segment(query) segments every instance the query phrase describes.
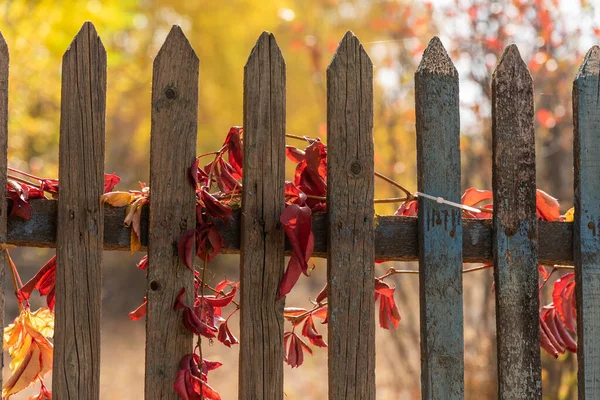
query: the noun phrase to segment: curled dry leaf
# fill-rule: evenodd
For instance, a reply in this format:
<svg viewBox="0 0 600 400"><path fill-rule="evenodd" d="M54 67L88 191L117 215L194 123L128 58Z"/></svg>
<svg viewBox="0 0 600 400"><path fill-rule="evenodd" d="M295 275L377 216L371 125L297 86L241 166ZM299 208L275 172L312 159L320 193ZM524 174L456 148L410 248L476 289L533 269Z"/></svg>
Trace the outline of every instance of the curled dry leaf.
<svg viewBox="0 0 600 400"><path fill-rule="evenodd" d="M128 205L134 197L134 195L128 192L122 192L116 191L118 192L111 192L103 194L100 199L100 203L106 203L114 207L122 207Z"/></svg>

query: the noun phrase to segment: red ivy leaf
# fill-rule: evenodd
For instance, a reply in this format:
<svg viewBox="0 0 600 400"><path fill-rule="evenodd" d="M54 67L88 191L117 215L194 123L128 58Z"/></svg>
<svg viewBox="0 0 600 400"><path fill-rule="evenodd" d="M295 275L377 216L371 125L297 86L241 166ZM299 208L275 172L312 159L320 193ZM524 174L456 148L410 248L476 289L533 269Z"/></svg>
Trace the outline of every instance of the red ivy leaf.
<svg viewBox="0 0 600 400"><path fill-rule="evenodd" d="M12 205L9 212L8 217L19 217L25 220L30 220L31 216L31 213L29 201L29 191L28 187L10 179L9 178L7 187L8 193L7 191L8 196L12 201Z"/></svg>
<svg viewBox="0 0 600 400"><path fill-rule="evenodd" d="M286 332L284 335L284 347L286 355L285 358L286 363L293 368L302 365L304 358L304 351L309 352L307 353L312 354L312 351L308 345L298 336L293 332Z"/></svg>
<svg viewBox="0 0 600 400"><path fill-rule="evenodd" d="M538 189L536 192L536 208L537 214L540 219L548 221L555 221L560 219L560 206L556 198L549 195L545 192Z"/></svg>
<svg viewBox="0 0 600 400"><path fill-rule="evenodd" d="M202 399L209 400L221 400L220 396L206 381L206 373L204 373L205 367L208 361L204 360L200 364L200 357L195 354L189 354L184 356L180 362L179 369L174 385L174 389L179 395L182 400L198 400ZM200 365L202 364L202 372Z"/></svg>
<svg viewBox="0 0 600 400"><path fill-rule="evenodd" d="M197 335L201 335L208 338L215 338L215 333L219 330L215 327L209 325L200 318L196 309L193 309L185 305L183 298L185 292L185 288L183 287L177 297L174 306L174 310L183 309L183 324L189 331Z"/></svg>
<svg viewBox="0 0 600 400"><path fill-rule="evenodd" d="M487 190L481 190L471 187L465 191L461 198L461 204L473 207L480 203L480 202L493 199L493 195L491 191Z"/></svg>
<svg viewBox="0 0 600 400"><path fill-rule="evenodd" d="M59 186L59 181L56 179L42 179L40 185L40 189L43 191L48 192L54 194L58 194Z"/></svg>
<svg viewBox="0 0 600 400"><path fill-rule="evenodd" d="M104 174L104 193L107 193L113 191L113 190L116 185L122 179L115 174Z"/></svg>
<svg viewBox="0 0 600 400"><path fill-rule="evenodd" d="M300 206L304 205L308 197L293 183L289 181L285 181L285 199L287 205L292 204L296 204Z"/></svg>
<svg viewBox="0 0 600 400"><path fill-rule="evenodd" d="M300 163L305 160L305 152L293 146L287 145L286 146L286 155L289 160L296 163Z"/></svg>
<svg viewBox="0 0 600 400"><path fill-rule="evenodd" d="M380 303L379 318L380 326L385 329L389 329L393 326L397 328L401 319L398 308L395 303L394 297L395 287L392 286L381 280L376 278L375 281L375 302L379 299Z"/></svg>
<svg viewBox="0 0 600 400"><path fill-rule="evenodd" d="M418 201L416 200L411 200L403 203L394 214L394 215L399 216L417 216L418 212Z"/></svg>
<svg viewBox="0 0 600 400"><path fill-rule="evenodd" d="M225 295L208 295L204 296L204 301L208 304L214 307L224 307L230 304L233 300L237 292L239 286L239 282L234 285L229 293Z"/></svg>
<svg viewBox="0 0 600 400"><path fill-rule="evenodd" d="M53 256L36 274L36 275L27 282L17 293L17 297L20 302L27 301L30 297L32 292L37 289L41 296L47 296L46 300L49 309L53 310L55 297L54 295L56 278L56 256Z"/></svg>
<svg viewBox="0 0 600 400"><path fill-rule="evenodd" d="M243 132L243 128L240 126L233 126L229 131L223 146L227 146L229 164L241 175L242 174L243 160L242 143L241 136Z"/></svg>
<svg viewBox="0 0 600 400"><path fill-rule="evenodd" d="M178 242L178 251L179 257L181 262L191 270L193 270L194 245L196 238L196 229L190 229L183 234L180 238Z"/></svg>
<svg viewBox="0 0 600 400"><path fill-rule="evenodd" d="M148 261L148 255L145 255L138 263L136 266L140 269L143 270L147 269Z"/></svg>
<svg viewBox="0 0 600 400"><path fill-rule="evenodd" d="M237 338L233 335L229 329L227 321L226 321L219 326L218 340L226 346L230 348L232 344L239 344L239 342Z"/></svg>
<svg viewBox="0 0 600 400"><path fill-rule="evenodd" d="M553 301L556 311L564 324L569 331L575 332L575 314L574 306L575 286L575 273L569 273L562 276L555 281L552 295Z"/></svg>
<svg viewBox="0 0 600 400"><path fill-rule="evenodd" d="M225 243L222 236L216 227L213 222L205 222L200 224L196 237L197 243L197 256L201 259L210 262L219 254L221 250L225 245Z"/></svg>
<svg viewBox="0 0 600 400"><path fill-rule="evenodd" d="M200 195L202 202L206 209L207 214L215 218L219 218L223 220L227 220L231 218L233 213L232 209L228 206L221 203L204 188L200 190Z"/></svg>
<svg viewBox="0 0 600 400"><path fill-rule="evenodd" d="M302 268L300 264L296 258L292 256L290 259L281 281L278 288L279 292L279 299L289 293L299 278L302 273Z"/></svg>
<svg viewBox="0 0 600 400"><path fill-rule="evenodd" d="M280 298L286 295L294 285L302 272L308 276L308 261L312 254L314 247L314 236L312 230L312 213L310 208L306 206L300 206L296 204L291 204L286 207L280 218L280 221L284 227L288 239L292 248L292 254L286 270L279 286L279 294Z"/></svg>
<svg viewBox="0 0 600 400"><path fill-rule="evenodd" d="M326 284L321 291L320 291L315 300L317 303L321 303L322 302L327 298L328 294L328 285Z"/></svg>
<svg viewBox="0 0 600 400"><path fill-rule="evenodd" d="M129 318L133 321L138 320L146 316L147 308L147 299L148 298L144 297L142 304L137 308L133 311L129 313Z"/></svg>
<svg viewBox="0 0 600 400"><path fill-rule="evenodd" d="M309 315L306 319L303 326L302 333L303 336L307 337L312 344L319 347L327 347L327 343L323 340L322 335L318 333L315 327L313 320L312 315Z"/></svg>

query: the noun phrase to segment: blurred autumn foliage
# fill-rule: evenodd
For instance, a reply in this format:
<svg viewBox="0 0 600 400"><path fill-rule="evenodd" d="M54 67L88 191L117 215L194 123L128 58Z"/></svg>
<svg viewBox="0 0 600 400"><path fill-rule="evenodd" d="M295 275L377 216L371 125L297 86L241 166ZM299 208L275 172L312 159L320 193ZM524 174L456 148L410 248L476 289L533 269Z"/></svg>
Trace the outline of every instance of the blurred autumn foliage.
<svg viewBox="0 0 600 400"><path fill-rule="evenodd" d="M600 38L600 11L588 0L504 0L446 0L414 2L407 0L234 0L228 1L142 0L72 1L66 6L50 0L6 0L0 4L0 29L10 47L9 120L9 165L45 177L57 177L61 57L84 21L93 21L108 52L107 145L106 172L115 172L123 178L120 188L133 188L138 180L147 181L149 172L150 88L153 59L173 23L181 26L201 59L198 153L218 150L230 126L242 124L242 70L255 40L264 29L274 33L287 63L287 130L293 134L326 137L325 71L341 37L349 28L359 37L373 61L375 82L375 169L414 190L416 186L416 159L413 75L425 47L433 35L439 35L459 71L461 86L461 143L464 187L491 188L491 154L490 89L491 75L506 44L516 42L534 78L538 187L559 198L563 212L573 204L571 84L586 51ZM495 325L491 274L483 274L465 281L465 332L467 393L495 398ZM396 280L403 321L400 330L384 335L390 355L379 356L378 375L386 364L397 378L379 379L381 398L413 397L419 395L417 282L405 277ZM563 356L560 362L544 362L544 391L559 399L575 397L573 356ZM397 196L389 185L376 186L376 198ZM398 205L377 205L378 213L391 214ZM39 258L30 271L40 267ZM120 264L133 263L126 257Z"/></svg>

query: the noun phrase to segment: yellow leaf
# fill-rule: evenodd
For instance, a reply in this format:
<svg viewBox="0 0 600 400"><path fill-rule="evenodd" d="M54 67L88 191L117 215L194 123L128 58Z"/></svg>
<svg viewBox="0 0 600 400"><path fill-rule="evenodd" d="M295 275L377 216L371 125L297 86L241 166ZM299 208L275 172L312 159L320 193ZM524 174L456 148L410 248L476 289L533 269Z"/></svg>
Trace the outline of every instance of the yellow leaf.
<svg viewBox="0 0 600 400"><path fill-rule="evenodd" d="M574 220L574 212L575 210L573 206L572 208L567 211L564 216L566 222L573 222Z"/></svg>
<svg viewBox="0 0 600 400"><path fill-rule="evenodd" d="M102 195L100 199L101 203L107 203L114 207L120 207L128 205L134 197L131 193L125 192L115 191L117 192L113 192L107 193Z"/></svg>
<svg viewBox="0 0 600 400"><path fill-rule="evenodd" d="M46 308L41 308L32 313L29 309L24 309L4 331L4 345L12 359L10 364L10 368L13 374L6 382L3 388L2 395L6 397L21 391L46 373L51 370L53 357L53 345L47 338L52 337L54 332L54 313Z"/></svg>

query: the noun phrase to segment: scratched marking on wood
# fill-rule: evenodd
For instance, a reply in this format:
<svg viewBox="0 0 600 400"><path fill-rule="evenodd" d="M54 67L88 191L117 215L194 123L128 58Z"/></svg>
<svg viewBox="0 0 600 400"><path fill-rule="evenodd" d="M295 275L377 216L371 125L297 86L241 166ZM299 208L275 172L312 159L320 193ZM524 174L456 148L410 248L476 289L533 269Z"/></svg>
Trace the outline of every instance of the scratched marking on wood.
<svg viewBox="0 0 600 400"><path fill-rule="evenodd" d="M495 210L493 220L495 278L497 343L498 351L499 399L528 399L541 398L541 382L537 250L536 182L535 167L533 81L515 45L510 45L505 51L494 73L492 84L493 154L493 200Z"/></svg>
<svg viewBox="0 0 600 400"><path fill-rule="evenodd" d="M98 399L100 387L101 265L102 260L104 225L103 208L99 201L104 185L105 127L106 93L106 51L93 25L87 21L81 29L63 56L59 166L60 194L58 202L56 291L53 378L53 390L55 398L90 400Z"/></svg>
<svg viewBox="0 0 600 400"><path fill-rule="evenodd" d="M172 310L175 299L182 287L186 288L185 303L191 306L193 295L193 273L180 261L177 251L177 243L182 234L196 225L195 206L196 202L195 189L190 183L188 172L195 158L196 152L199 60L179 26L174 25L154 61L152 88L152 114L150 168L150 180L151 194L148 245L148 284L147 295L145 399L180 399L173 387L181 358L192 351L192 334L184 328L180 311Z"/></svg>
<svg viewBox="0 0 600 400"><path fill-rule="evenodd" d="M588 52L573 84L574 140L575 190L574 253L576 272L577 316L578 360L578 394L580 399L600 399L600 344L597 340L600 336L600 96L600 48L596 45Z"/></svg>
<svg viewBox="0 0 600 400"><path fill-rule="evenodd" d="M328 274L328 295L329 309L328 338L329 400L354 399L375 400L374 287L374 205L373 201L374 187L373 105L372 63L354 33L348 32L341 42L327 71L328 184L327 201L329 225Z"/></svg>
<svg viewBox="0 0 600 400"><path fill-rule="evenodd" d="M285 153L285 63L273 35L265 32L260 37L251 53L245 68L244 87L244 152L240 274L241 288L239 399L283 399L283 312L284 300L278 301L278 286L284 271L284 232L279 220L284 207Z"/></svg>
<svg viewBox="0 0 600 400"><path fill-rule="evenodd" d="M8 97L9 67L9 54L7 45L1 33L0 34L0 199L6 199L7 173L8 117ZM0 326L4 326L4 312L5 304L4 287L5 273L7 266L6 258L3 253L0 256ZM0 202L0 243L5 244L7 241L7 216L8 210L6 202ZM0 371L3 366L3 357L0 357ZM0 386L2 386L2 378L0 375Z"/></svg>
<svg viewBox="0 0 600 400"><path fill-rule="evenodd" d="M464 360L462 280L462 219L461 210L420 197L418 222L419 234L419 262L421 343L422 399L462 399L464 395ZM415 74L418 191L460 203L461 190L459 137L460 133L458 73L438 38L434 37L425 51L421 62Z"/></svg>

